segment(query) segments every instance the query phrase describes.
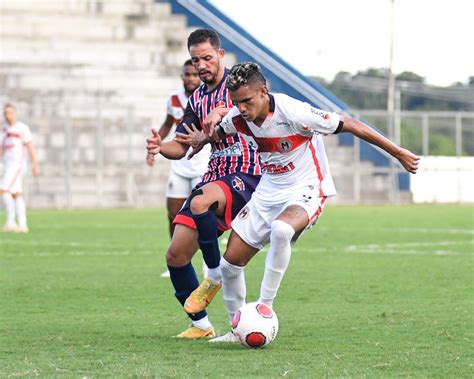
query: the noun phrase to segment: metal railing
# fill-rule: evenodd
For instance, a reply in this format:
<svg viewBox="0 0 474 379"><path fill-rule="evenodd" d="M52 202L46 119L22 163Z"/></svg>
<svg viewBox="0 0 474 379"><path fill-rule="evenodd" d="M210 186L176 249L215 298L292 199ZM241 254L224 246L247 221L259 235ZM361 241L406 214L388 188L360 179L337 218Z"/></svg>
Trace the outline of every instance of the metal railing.
<svg viewBox="0 0 474 379"><path fill-rule="evenodd" d="M450 111L395 111L395 119L393 136L392 137L394 141L412 150L416 153L425 156L431 155L466 156L474 156L474 112ZM387 114L387 110L356 110L355 113L358 117L366 120L388 135L390 134L386 127Z"/></svg>

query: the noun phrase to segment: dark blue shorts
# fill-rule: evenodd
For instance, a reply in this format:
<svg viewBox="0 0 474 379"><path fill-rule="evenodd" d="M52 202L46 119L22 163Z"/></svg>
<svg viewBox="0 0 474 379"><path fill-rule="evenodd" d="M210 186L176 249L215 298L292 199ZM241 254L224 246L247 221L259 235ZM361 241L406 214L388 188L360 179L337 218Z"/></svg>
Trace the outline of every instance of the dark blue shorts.
<svg viewBox="0 0 474 379"><path fill-rule="evenodd" d="M256 176L242 173L234 173L222 177L210 183L215 183L224 191L226 199L226 204L225 211L223 216L218 216L218 228L220 232L225 231L231 228L231 223L233 219L250 199L254 191L260 180L260 176ZM173 224L181 224L196 229L190 208L190 196L186 201L182 208L173 221ZM193 189L192 193L208 183L201 182Z"/></svg>

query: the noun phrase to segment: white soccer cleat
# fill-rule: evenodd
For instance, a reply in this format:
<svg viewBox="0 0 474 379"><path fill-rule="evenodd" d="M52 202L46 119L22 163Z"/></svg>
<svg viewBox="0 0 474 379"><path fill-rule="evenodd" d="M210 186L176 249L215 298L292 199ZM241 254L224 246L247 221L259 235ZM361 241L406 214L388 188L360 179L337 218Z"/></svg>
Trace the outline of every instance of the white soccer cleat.
<svg viewBox="0 0 474 379"><path fill-rule="evenodd" d="M168 278L170 277L170 273L168 269L167 271L164 272L159 276L163 278Z"/></svg>
<svg viewBox="0 0 474 379"><path fill-rule="evenodd" d="M15 232L18 233L25 234L29 232L29 228L26 226L19 226L16 230Z"/></svg>
<svg viewBox="0 0 474 379"><path fill-rule="evenodd" d="M17 232L18 228L17 224L14 222L7 222L3 227L3 232Z"/></svg>
<svg viewBox="0 0 474 379"><path fill-rule="evenodd" d="M207 342L215 343L213 342L221 342L232 343L239 342L238 338L234 335L232 331L229 332L222 336L211 339Z"/></svg>

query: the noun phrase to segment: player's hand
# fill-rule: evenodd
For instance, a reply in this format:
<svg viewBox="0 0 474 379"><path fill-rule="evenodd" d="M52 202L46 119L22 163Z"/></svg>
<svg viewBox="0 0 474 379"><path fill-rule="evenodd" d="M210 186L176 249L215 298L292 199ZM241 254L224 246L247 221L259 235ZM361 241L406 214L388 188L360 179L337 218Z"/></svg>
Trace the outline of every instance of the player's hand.
<svg viewBox="0 0 474 379"><path fill-rule="evenodd" d="M420 157L414 154L410 151L406 149L402 148L400 148L400 150L396 156L396 157L405 169L407 171L413 174L416 174L418 167L420 159Z"/></svg>
<svg viewBox="0 0 474 379"><path fill-rule="evenodd" d="M208 137L200 130L193 124L191 124L191 128L186 124L182 124L187 132L187 134L180 133L176 133L175 141L188 145L192 147L192 152L188 155L188 159L190 159L195 155L200 152L205 145L210 141Z"/></svg>
<svg viewBox="0 0 474 379"><path fill-rule="evenodd" d="M153 167L154 163L154 155L149 153L148 153L146 157L146 163L149 167Z"/></svg>
<svg viewBox="0 0 474 379"><path fill-rule="evenodd" d="M146 140L147 144L146 149L147 147L148 154L153 156L159 153L161 149L161 138L156 129L152 128L151 131L152 132L152 136ZM147 160L148 162L148 157Z"/></svg>
<svg viewBox="0 0 474 379"><path fill-rule="evenodd" d="M196 126L192 123L190 128L187 124L183 123L183 126L188 134L182 133L176 133L175 140L180 143L188 145L194 148L209 141L206 135L200 130L198 130Z"/></svg>
<svg viewBox="0 0 474 379"><path fill-rule="evenodd" d="M217 125L221 122L224 115L228 113L229 110L225 108L214 108L207 116L202 123L203 130L204 130L209 137L214 137L215 135L215 130Z"/></svg>

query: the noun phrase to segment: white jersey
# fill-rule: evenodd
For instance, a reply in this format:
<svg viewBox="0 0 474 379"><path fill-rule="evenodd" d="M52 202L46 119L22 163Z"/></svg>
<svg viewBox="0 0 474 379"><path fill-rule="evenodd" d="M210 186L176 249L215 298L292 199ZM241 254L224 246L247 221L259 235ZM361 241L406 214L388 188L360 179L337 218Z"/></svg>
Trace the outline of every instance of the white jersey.
<svg viewBox="0 0 474 379"><path fill-rule="evenodd" d="M342 128L343 119L340 115L323 111L283 94L270 94L270 112L263 124L259 127L252 122L248 122L241 116L237 107L233 108L223 119L220 126L226 134L232 134L238 132L252 136L257 143L263 165L263 172L261 181L256 191L259 197L264 198L271 202L279 202L296 186L315 186L319 191L319 197L335 196L336 192L329 168L328 162L321 135L336 133Z"/></svg>
<svg viewBox="0 0 474 379"><path fill-rule="evenodd" d="M206 145L201 151L190 160L185 157L180 160L171 160L171 170L178 175L187 178L193 178L202 176L207 170L211 149L210 145ZM170 96L167 107L167 113L173 117L177 126L179 124L184 115L184 111L187 105L188 99L185 94L184 89Z"/></svg>
<svg viewBox="0 0 474 379"><path fill-rule="evenodd" d="M5 124L2 126L1 135L3 154L3 159L5 167L13 165L16 166L21 166L26 164L26 144L32 141L32 135L28 126L21 122L17 122L11 126Z"/></svg>

